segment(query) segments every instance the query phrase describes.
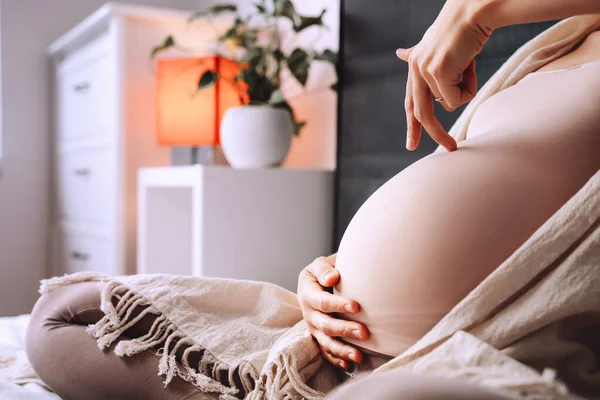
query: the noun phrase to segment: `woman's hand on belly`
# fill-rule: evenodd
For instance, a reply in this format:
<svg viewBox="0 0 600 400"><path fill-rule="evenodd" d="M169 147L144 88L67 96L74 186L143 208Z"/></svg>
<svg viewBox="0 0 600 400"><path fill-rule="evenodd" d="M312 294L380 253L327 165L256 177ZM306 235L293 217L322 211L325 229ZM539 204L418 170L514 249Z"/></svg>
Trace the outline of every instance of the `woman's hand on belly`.
<svg viewBox="0 0 600 400"><path fill-rule="evenodd" d="M360 363L362 362L362 354L355 348L339 341L334 337L342 337L365 340L368 336L368 332L365 326L357 322L343 320L333 317L330 313L355 313L359 311L359 306L357 302L349 298L329 293L325 288L334 286L340 280L340 274L335 268L336 254L326 257L319 257L300 273L298 285L298 295L304 318L312 335L318 342L323 356L331 363L344 369L349 369L348 360Z"/></svg>

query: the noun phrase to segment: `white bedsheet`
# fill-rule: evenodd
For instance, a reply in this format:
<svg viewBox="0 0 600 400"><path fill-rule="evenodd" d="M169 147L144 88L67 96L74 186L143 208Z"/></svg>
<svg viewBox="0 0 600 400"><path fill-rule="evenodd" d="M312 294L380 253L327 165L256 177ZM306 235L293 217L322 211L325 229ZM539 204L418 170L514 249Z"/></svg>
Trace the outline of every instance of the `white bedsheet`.
<svg viewBox="0 0 600 400"><path fill-rule="evenodd" d="M25 334L29 320L29 315L20 315L22 316L0 318L0 355L13 354L25 350ZM41 386L35 383L31 383L21 386L0 378L0 399L5 400L19 400L23 399L40 400L60 400L60 397L48 391Z"/></svg>

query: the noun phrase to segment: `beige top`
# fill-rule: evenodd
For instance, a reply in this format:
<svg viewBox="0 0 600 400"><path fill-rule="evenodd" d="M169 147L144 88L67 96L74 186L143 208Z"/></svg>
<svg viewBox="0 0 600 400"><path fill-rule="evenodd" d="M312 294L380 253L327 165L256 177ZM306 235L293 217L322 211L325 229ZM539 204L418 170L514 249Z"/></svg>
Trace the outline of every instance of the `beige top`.
<svg viewBox="0 0 600 400"><path fill-rule="evenodd" d="M521 245L524 241L582 187L600 167L600 60L561 70L531 73L514 85L493 95L480 105L470 123L466 141L460 142L458 151L435 153L417 162L394 177L373 194L358 211L345 232L338 253L336 266L342 275L336 292L359 301L363 311L351 318L366 324L371 335L368 341L349 341L370 350L393 356L400 354L424 335L464 297Z"/></svg>

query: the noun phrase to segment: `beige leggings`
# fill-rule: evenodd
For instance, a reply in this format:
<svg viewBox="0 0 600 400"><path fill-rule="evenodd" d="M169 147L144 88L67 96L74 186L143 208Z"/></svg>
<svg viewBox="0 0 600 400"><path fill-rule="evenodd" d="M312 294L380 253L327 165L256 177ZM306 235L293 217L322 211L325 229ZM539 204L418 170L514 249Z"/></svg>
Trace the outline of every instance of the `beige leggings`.
<svg viewBox="0 0 600 400"><path fill-rule="evenodd" d="M99 349L94 338L86 332L87 325L96 323L104 315L100 309L100 294L95 283L87 282L56 288L43 295L33 309L27 335L27 354L35 371L44 382L65 400L168 400L217 400L217 395L204 393L190 383L175 377L165 389L162 377L158 375L158 357L155 351L145 351L131 357L118 357L113 353L114 345L105 351ZM394 373L377 376L353 379L342 386L331 398L337 400L392 399L434 400L441 399L466 400L478 399L501 400L505 398L485 389L458 381L451 381L434 377L417 377ZM123 337L132 338L145 334L154 320L154 316L149 315L124 333Z"/></svg>

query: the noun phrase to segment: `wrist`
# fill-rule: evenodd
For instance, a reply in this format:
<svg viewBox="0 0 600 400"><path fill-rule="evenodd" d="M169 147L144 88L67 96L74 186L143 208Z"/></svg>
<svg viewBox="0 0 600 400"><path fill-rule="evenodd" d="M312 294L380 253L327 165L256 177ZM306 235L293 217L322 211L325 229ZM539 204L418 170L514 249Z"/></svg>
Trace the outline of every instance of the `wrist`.
<svg viewBox="0 0 600 400"><path fill-rule="evenodd" d="M494 30L505 25L502 21L502 17L500 14L500 6L503 0L467 0L466 5L467 9L465 13L468 24L475 29L480 31L489 37Z"/></svg>

